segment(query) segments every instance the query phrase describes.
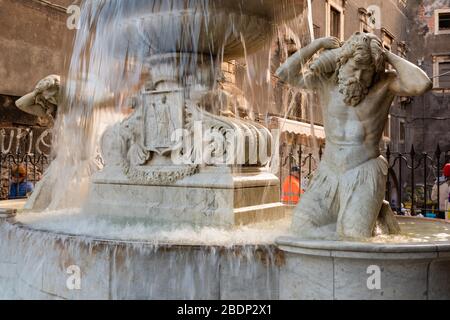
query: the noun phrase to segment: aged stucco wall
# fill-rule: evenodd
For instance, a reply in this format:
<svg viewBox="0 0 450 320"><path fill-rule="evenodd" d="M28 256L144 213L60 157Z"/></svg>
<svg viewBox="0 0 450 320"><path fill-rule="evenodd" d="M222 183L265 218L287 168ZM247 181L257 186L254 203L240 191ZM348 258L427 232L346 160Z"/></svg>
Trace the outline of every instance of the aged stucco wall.
<svg viewBox="0 0 450 320"><path fill-rule="evenodd" d="M412 102L408 107L406 120L407 126L406 145L414 144L418 150L423 150L427 152L434 152L438 142L443 151L450 151L450 88L434 88L433 90L422 97L414 98ZM411 23L411 27L408 40L411 48L415 48L410 53L411 60L420 64L430 77L436 76L433 72L433 57L441 55L450 55L450 34L435 34L435 9L450 8L450 0L425 0L410 6L409 15Z"/></svg>
<svg viewBox="0 0 450 320"><path fill-rule="evenodd" d="M37 81L50 74L63 74L65 61L70 57L70 50L71 40L75 32L68 29L65 23L68 17L65 8L76 1L74 0L0 0L0 152L2 160L0 164L0 200L8 197L11 169L14 165L14 161L18 161L24 164L28 163L28 181L39 180L43 171L43 161L39 156L43 154L48 156L50 152L51 135L46 125L37 118L21 111L14 105L17 98L33 90ZM38 165L34 168L30 163L31 158ZM25 153L29 154L28 162L22 157Z"/></svg>
<svg viewBox="0 0 450 320"><path fill-rule="evenodd" d="M0 0L0 94L15 96L20 96L28 92L33 88L37 81L49 74L62 73L65 59L67 59L71 40L74 33L67 28L66 23L68 15L63 8L71 4L75 0L51 0L47 1L33 0Z"/></svg>

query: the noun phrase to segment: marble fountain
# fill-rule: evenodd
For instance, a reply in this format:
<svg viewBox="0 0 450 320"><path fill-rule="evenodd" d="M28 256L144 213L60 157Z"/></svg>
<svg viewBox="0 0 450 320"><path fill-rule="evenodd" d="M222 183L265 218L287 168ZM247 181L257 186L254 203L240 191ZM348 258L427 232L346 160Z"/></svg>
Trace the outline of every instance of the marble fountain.
<svg viewBox="0 0 450 320"><path fill-rule="evenodd" d="M388 222L390 209L380 202L370 232L374 231L376 218L379 232L372 237L347 237L355 228L337 227L339 237L316 237L299 232L298 223L291 227L291 221L303 215L279 203L279 181L271 169L277 138L263 126L249 119L227 116L219 111L227 106L230 94L216 84L222 62L251 55L267 46L276 25L306 14L307 0L227 0L169 1L143 0L111 1L87 2L83 8L80 28L76 38L66 87L60 95L55 126L55 157L50 168L23 210L0 209L0 298L5 299L450 299L450 224L408 217ZM131 104L134 110L126 116L110 116L107 105ZM332 40L318 40L303 49L333 49ZM202 141L200 147L180 145L180 141ZM211 156L206 161L200 151L203 146ZM289 75L281 71L278 76L288 82ZM358 211L372 210L361 202ZM285 71L296 63L290 60ZM98 163L98 144L102 161ZM203 139L209 135L218 139Z"/></svg>

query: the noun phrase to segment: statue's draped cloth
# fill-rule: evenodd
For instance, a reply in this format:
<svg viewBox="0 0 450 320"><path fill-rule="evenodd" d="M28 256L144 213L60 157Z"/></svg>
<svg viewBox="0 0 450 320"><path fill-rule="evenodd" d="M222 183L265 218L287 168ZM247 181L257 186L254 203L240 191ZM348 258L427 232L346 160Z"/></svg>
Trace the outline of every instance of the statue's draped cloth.
<svg viewBox="0 0 450 320"><path fill-rule="evenodd" d="M358 224L371 223L372 219L364 218L369 216L367 210L373 210L370 215L377 215L381 209L385 193L388 165L384 157L380 156L364 163L352 169L347 170L343 172L334 166L331 161L326 159L322 160L316 173L294 212L292 229L301 233L307 225L322 226L338 223L338 233L341 220L346 222L347 226L353 220L358 221ZM359 226L355 224L353 228L363 228L367 230L372 230L366 226Z"/></svg>

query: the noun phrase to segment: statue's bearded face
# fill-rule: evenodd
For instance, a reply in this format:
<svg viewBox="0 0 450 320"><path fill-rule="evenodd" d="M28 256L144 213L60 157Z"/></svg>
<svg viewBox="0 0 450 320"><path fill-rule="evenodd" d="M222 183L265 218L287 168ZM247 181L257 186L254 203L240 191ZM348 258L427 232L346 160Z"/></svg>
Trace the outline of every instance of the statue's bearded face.
<svg viewBox="0 0 450 320"><path fill-rule="evenodd" d="M373 65L362 64L358 64L355 58L349 58L345 64L340 67L338 75L338 80L339 90L344 96L344 101L347 105L356 106L361 102L362 102L367 95L372 84L375 73L375 69Z"/></svg>

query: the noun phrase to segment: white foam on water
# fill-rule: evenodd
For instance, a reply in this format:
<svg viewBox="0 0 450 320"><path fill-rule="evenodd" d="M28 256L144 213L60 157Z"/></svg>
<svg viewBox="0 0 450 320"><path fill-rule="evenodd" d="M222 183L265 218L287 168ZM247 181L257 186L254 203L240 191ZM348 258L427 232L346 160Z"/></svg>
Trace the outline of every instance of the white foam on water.
<svg viewBox="0 0 450 320"><path fill-rule="evenodd" d="M287 234L290 223L289 218L277 221L259 223L247 226L241 226L230 229L211 227L198 227L186 225L168 225L152 223L115 221L110 219L89 214L82 214L79 209L70 209L71 210L48 211L41 213L34 213L22 214L16 217L16 221L33 229L45 230L54 233L59 233L90 237L100 239L126 240L133 241L143 241L156 244L201 245L223 246L227 247L238 245L264 245L273 244L276 238Z"/></svg>
<svg viewBox="0 0 450 320"><path fill-rule="evenodd" d="M443 242L450 242L450 224L444 222L439 220L401 220L400 223L401 233L398 235L379 235L371 239L367 239L366 242L391 244L392 243L420 243Z"/></svg>
<svg viewBox="0 0 450 320"><path fill-rule="evenodd" d="M195 226L183 224L164 224L152 222L117 220L111 218L81 213L81 209L70 209L35 213L20 214L16 218L17 222L29 228L70 235L82 236L94 239L100 239L126 241L142 241L154 245L172 244L177 245L205 245L227 247L243 245L269 245L274 244L276 239L281 236L293 236L289 230L291 218L287 218L279 220L229 228L225 228L202 226ZM418 220L400 220L401 234L397 235L379 235L373 238L359 241L377 243L421 243L450 241L450 225L440 221Z"/></svg>

